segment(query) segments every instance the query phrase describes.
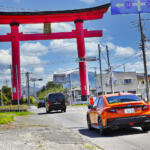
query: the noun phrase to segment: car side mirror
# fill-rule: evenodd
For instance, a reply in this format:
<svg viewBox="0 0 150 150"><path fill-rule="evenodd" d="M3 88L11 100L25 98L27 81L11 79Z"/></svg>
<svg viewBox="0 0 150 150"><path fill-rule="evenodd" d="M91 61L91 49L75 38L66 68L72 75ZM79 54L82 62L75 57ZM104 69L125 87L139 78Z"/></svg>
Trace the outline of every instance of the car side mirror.
<svg viewBox="0 0 150 150"><path fill-rule="evenodd" d="M92 109L93 107L93 105L88 105L88 109Z"/></svg>

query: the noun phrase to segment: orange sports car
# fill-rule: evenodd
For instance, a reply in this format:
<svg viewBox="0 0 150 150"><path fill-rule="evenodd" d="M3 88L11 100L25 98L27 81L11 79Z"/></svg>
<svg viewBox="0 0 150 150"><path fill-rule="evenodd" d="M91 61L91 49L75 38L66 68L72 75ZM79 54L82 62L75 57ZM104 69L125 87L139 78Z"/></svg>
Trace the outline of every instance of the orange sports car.
<svg viewBox="0 0 150 150"><path fill-rule="evenodd" d="M101 135L103 135L108 128L110 129L114 129L132 127L141 127L144 132L146 132L150 130L150 105L147 104L143 101L139 99L136 95L128 93L116 93L118 94L113 94L103 95L99 97L95 100L94 104L88 106L89 109L87 113L87 121L88 129L97 128L98 128Z"/></svg>

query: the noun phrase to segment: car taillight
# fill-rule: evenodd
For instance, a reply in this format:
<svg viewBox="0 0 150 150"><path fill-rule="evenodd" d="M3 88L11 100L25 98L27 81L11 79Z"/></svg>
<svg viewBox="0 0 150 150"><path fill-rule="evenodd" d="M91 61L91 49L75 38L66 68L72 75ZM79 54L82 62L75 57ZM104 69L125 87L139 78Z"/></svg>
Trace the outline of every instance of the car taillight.
<svg viewBox="0 0 150 150"><path fill-rule="evenodd" d="M112 118L107 120L109 121L107 122L111 122L115 120Z"/></svg>
<svg viewBox="0 0 150 150"><path fill-rule="evenodd" d="M146 116L149 118L150 118L150 115Z"/></svg>
<svg viewBox="0 0 150 150"><path fill-rule="evenodd" d="M50 107L50 102L48 100L48 104Z"/></svg>
<svg viewBox="0 0 150 150"><path fill-rule="evenodd" d="M116 113L116 109L110 108L106 110L107 112L112 113Z"/></svg>
<svg viewBox="0 0 150 150"><path fill-rule="evenodd" d="M142 110L148 110L150 107L150 105L144 105L142 108Z"/></svg>

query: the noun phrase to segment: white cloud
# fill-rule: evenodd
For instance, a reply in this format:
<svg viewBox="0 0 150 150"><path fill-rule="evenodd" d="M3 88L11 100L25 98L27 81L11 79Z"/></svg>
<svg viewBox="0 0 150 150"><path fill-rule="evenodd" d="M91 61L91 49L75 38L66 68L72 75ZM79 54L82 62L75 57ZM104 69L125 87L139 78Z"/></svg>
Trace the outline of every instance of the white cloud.
<svg viewBox="0 0 150 150"><path fill-rule="evenodd" d="M9 50L2 50L4 49L0 50L0 64L4 64L4 65L8 64L6 65L11 64L12 60L11 61L11 56L9 52Z"/></svg>
<svg viewBox="0 0 150 150"><path fill-rule="evenodd" d="M95 0L79 0L88 4L96 3L95 2Z"/></svg>
<svg viewBox="0 0 150 150"><path fill-rule="evenodd" d="M122 47L114 44L110 42L109 41L106 45L108 46L109 50L112 50L116 53L113 55L118 56L128 57L131 56L135 54L135 50L133 48L129 47Z"/></svg>
<svg viewBox="0 0 150 150"><path fill-rule="evenodd" d="M143 67L144 69L142 61L138 61L134 63L127 63L126 66L127 70L130 71L143 72L144 72L144 71Z"/></svg>
<svg viewBox="0 0 150 150"><path fill-rule="evenodd" d="M36 74L40 74L44 73L44 68L42 67L38 67L34 68L34 73Z"/></svg>
<svg viewBox="0 0 150 150"><path fill-rule="evenodd" d="M5 35L3 34L10 33L10 25L0 25L0 34Z"/></svg>
<svg viewBox="0 0 150 150"><path fill-rule="evenodd" d="M21 56L21 65L24 66L28 66L32 65L30 66L36 67L36 66L41 64L41 61L38 57L34 56L29 56L31 57L27 56Z"/></svg>
<svg viewBox="0 0 150 150"><path fill-rule="evenodd" d="M115 49L116 47L113 43L109 42L106 44L109 48L110 49Z"/></svg>
<svg viewBox="0 0 150 150"><path fill-rule="evenodd" d="M35 56L40 56L46 54L48 52L48 48L40 43L41 42L38 42L34 43L25 43L21 45L21 53L22 55Z"/></svg>
<svg viewBox="0 0 150 150"><path fill-rule="evenodd" d="M55 53L59 52L62 53L66 52L65 55L69 55L71 54L72 56L73 52L75 54L79 53L77 51L77 43L75 39L70 39L72 40L54 40L50 43L49 48L49 49L53 50L51 51ZM86 55L88 56L92 56L97 55L98 51L98 43L97 38L93 38L89 39L85 39L85 43Z"/></svg>
<svg viewBox="0 0 150 150"><path fill-rule="evenodd" d="M20 25L19 28L20 32L31 33L38 33L43 31L43 24L28 24L24 25Z"/></svg>
<svg viewBox="0 0 150 150"><path fill-rule="evenodd" d="M68 32L73 30L74 28L73 24L69 23L53 23L52 26L52 32Z"/></svg>
<svg viewBox="0 0 150 150"><path fill-rule="evenodd" d="M30 33L43 33L43 24L28 24L24 25L20 25L19 30L21 31L19 32ZM73 30L74 28L73 24L71 23L52 23L51 27L52 29L52 33L55 32L65 32L69 31L68 32Z"/></svg>
<svg viewBox="0 0 150 150"><path fill-rule="evenodd" d="M115 55L118 56L122 56L126 57L131 56L135 53L134 49L130 47L123 47L117 46L115 50Z"/></svg>
<svg viewBox="0 0 150 150"><path fill-rule="evenodd" d="M73 54L72 53L77 51L76 41L73 39L69 40L65 40L61 39L62 40L54 40L50 42L49 49L51 49L51 51L55 53L59 52L64 53L65 52L69 52L65 54L71 54L69 53Z"/></svg>

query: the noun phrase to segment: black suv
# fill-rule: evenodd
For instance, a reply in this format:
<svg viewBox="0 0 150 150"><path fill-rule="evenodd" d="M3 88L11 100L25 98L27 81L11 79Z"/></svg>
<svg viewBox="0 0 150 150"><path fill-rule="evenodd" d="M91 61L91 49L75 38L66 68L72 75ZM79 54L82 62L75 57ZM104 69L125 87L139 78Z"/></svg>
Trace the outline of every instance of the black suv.
<svg viewBox="0 0 150 150"><path fill-rule="evenodd" d="M39 100L37 108L38 106L38 108L45 107L45 100Z"/></svg>
<svg viewBox="0 0 150 150"><path fill-rule="evenodd" d="M53 110L61 110L62 112L66 112L66 101L65 96L61 93L49 93L46 97L45 105L46 107L46 112L48 113Z"/></svg>

